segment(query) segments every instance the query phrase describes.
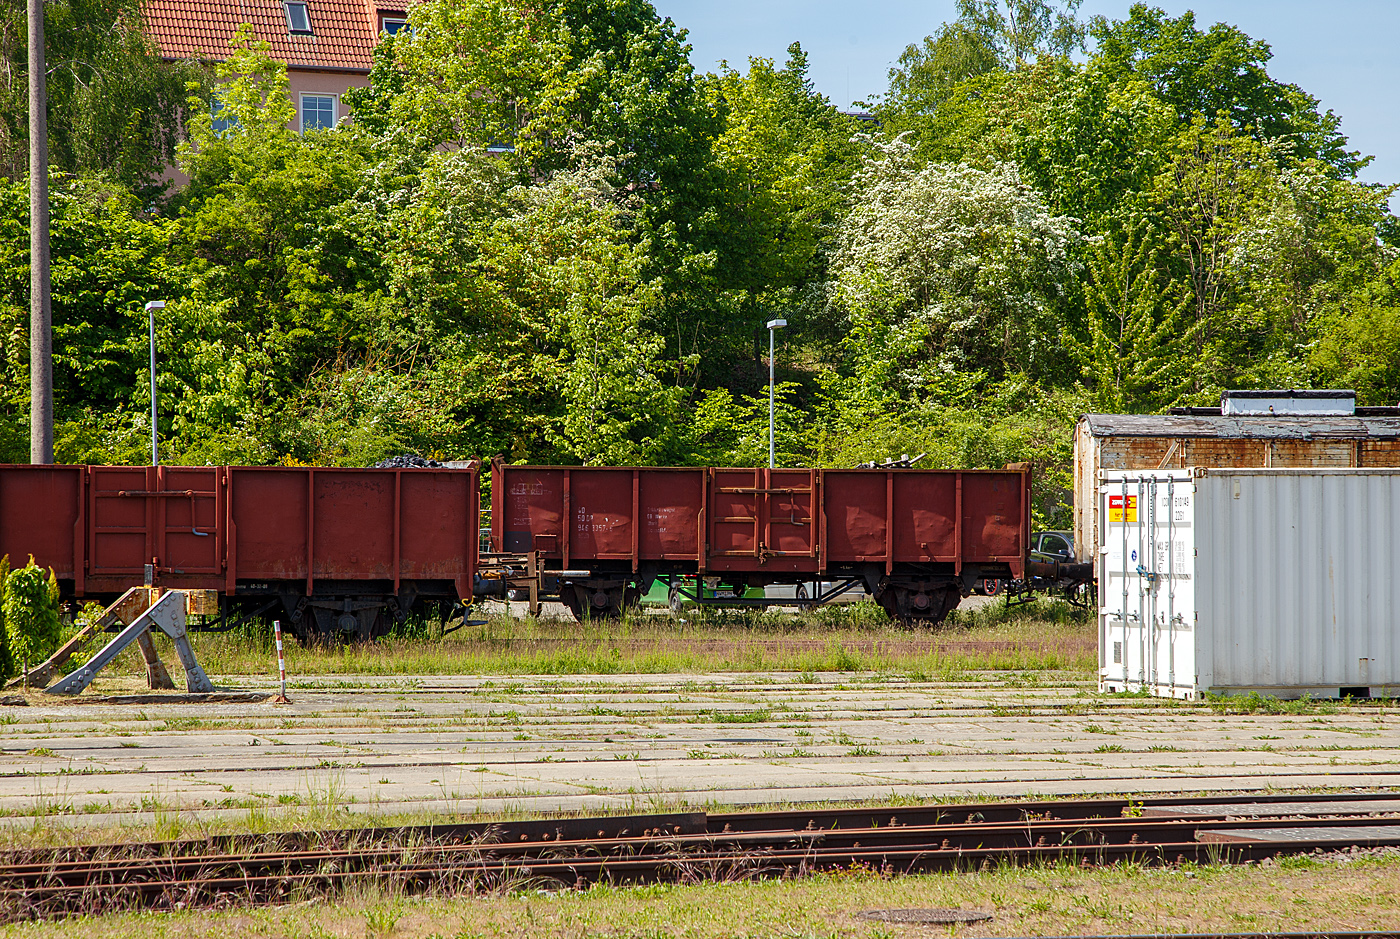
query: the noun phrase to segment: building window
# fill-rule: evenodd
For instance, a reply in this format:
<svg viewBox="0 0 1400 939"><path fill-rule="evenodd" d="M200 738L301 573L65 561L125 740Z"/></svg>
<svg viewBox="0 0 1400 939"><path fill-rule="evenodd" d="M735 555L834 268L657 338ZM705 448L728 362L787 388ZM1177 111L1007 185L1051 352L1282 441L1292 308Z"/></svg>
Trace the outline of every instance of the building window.
<svg viewBox="0 0 1400 939"><path fill-rule="evenodd" d="M399 31L408 29L408 22L404 15L397 13L380 13L380 22L381 32L392 35L398 33Z"/></svg>
<svg viewBox="0 0 1400 939"><path fill-rule="evenodd" d="M298 0L284 0L284 5L289 31L292 34L310 35L312 32L307 4Z"/></svg>
<svg viewBox="0 0 1400 939"><path fill-rule="evenodd" d="M217 95L211 99L212 130L217 134L223 135L232 129L238 127L238 118L234 113L224 108L223 103Z"/></svg>
<svg viewBox="0 0 1400 939"><path fill-rule="evenodd" d="M303 94L301 98L301 131L304 133L309 130L334 128L337 118L336 96L330 95L317 95Z"/></svg>

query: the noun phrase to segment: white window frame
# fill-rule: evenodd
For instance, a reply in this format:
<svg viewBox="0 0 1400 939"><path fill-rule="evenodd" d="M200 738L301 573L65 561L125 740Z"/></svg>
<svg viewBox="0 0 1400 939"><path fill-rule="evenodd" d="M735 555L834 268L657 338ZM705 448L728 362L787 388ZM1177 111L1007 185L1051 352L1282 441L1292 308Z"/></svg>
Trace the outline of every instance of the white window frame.
<svg viewBox="0 0 1400 939"><path fill-rule="evenodd" d="M332 129L337 126L341 118L340 96L332 93L304 92L299 94L298 109L298 120L299 132L304 134L308 129L305 121L306 111L306 102L307 98L330 99L332 103L332 123L324 128L319 125L313 129ZM321 108L317 108L318 113Z"/></svg>
<svg viewBox="0 0 1400 939"><path fill-rule="evenodd" d="M409 27L407 16L393 16L380 14L380 33L393 35L398 32L407 31ZM398 23L400 27L396 30L390 30L387 28L390 23Z"/></svg>
<svg viewBox="0 0 1400 939"><path fill-rule="evenodd" d="M287 22L289 34L294 35L313 35L309 11L307 0L283 0L284 12ZM292 7L301 7L301 14L305 17L306 25L304 29L297 27L293 20Z"/></svg>

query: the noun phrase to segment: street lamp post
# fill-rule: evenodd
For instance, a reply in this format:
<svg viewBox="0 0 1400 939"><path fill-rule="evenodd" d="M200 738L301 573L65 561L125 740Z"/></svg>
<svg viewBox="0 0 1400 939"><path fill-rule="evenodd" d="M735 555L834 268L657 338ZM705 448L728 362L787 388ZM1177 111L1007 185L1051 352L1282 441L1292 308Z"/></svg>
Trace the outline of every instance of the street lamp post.
<svg viewBox="0 0 1400 939"><path fill-rule="evenodd" d="M151 461L153 467L159 465L158 444L156 369L155 312L165 308L165 301L147 301L145 308L149 317L149 346L151 413Z"/></svg>
<svg viewBox="0 0 1400 939"><path fill-rule="evenodd" d="M776 329L787 326L786 319L775 319L767 322L766 326L769 332L770 340L769 369L769 466L771 470L775 466L774 412L775 408L774 399L774 337Z"/></svg>

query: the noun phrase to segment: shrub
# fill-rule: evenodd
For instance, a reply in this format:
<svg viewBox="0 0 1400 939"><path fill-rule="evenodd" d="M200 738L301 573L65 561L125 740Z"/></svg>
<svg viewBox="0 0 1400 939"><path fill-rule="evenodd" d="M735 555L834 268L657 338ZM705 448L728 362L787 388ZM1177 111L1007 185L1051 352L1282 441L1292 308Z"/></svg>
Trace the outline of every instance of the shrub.
<svg viewBox="0 0 1400 939"><path fill-rule="evenodd" d="M0 558L0 683L15 674L15 667L8 636L5 618L5 609L6 583L9 571L9 563L8 554Z"/></svg>
<svg viewBox="0 0 1400 939"><path fill-rule="evenodd" d="M6 579L3 601L3 616L12 660L20 659L26 672L31 662L40 662L56 648L60 635L59 610L59 590L55 574L51 568L47 577L31 556L27 567L11 572Z"/></svg>

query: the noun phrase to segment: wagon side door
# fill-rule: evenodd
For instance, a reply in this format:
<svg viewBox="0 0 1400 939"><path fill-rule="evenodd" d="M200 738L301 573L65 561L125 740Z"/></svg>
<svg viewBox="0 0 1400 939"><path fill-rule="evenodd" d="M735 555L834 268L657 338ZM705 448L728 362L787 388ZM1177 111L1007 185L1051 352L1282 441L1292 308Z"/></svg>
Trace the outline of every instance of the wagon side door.
<svg viewBox="0 0 1400 939"><path fill-rule="evenodd" d="M804 469L742 469L716 468L711 470L710 481L709 553L714 569L752 569L773 559L816 559L818 539L814 508L817 503L817 471Z"/></svg>
<svg viewBox="0 0 1400 939"><path fill-rule="evenodd" d="M156 583L177 584L192 578L198 580L222 574L224 553L222 531L224 493L221 486L221 469L216 467L122 467L94 466L89 468L90 572L95 579L111 578L116 583L129 585L143 581L149 564Z"/></svg>

